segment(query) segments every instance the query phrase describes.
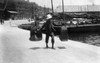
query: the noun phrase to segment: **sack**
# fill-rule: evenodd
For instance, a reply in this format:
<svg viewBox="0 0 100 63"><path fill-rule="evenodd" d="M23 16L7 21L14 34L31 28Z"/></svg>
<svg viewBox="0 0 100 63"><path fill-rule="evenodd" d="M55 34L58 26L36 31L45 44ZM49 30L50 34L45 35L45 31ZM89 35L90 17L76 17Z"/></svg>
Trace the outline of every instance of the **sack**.
<svg viewBox="0 0 100 63"><path fill-rule="evenodd" d="M61 41L67 41L68 39L68 31L66 26L62 26L61 28L59 37Z"/></svg>
<svg viewBox="0 0 100 63"><path fill-rule="evenodd" d="M29 40L32 41L38 41L42 40L42 33L39 31L36 32L36 33L31 36L30 36Z"/></svg>

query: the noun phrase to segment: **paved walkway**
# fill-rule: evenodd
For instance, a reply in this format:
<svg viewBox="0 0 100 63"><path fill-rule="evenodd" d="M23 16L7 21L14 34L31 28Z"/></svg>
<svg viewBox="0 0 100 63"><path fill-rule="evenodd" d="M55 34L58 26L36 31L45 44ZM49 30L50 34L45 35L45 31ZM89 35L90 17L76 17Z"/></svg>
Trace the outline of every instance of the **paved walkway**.
<svg viewBox="0 0 100 63"><path fill-rule="evenodd" d="M13 27L5 25L0 25L0 41L1 39L0 44L0 63L100 63L100 47L90 45L78 42L77 42L70 40L63 42L60 41L59 38L55 37L55 41L56 41L55 45L55 49L50 49L52 48L46 49L45 48L45 40L44 42L45 35L43 35L43 37L42 41L35 42L33 41L29 41L29 31L23 30L16 27ZM51 47L51 43L49 43L50 48Z"/></svg>

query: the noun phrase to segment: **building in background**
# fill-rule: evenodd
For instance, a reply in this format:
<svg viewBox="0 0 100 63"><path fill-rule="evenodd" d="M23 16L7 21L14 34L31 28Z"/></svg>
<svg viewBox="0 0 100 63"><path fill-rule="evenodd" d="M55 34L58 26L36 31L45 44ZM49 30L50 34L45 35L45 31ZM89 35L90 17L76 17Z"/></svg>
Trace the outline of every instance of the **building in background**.
<svg viewBox="0 0 100 63"><path fill-rule="evenodd" d="M98 19L100 18L100 5L68 5L64 6L64 14L68 15L72 17L79 18L85 18ZM62 10L62 6L58 6L55 11L58 13L62 13L63 11Z"/></svg>
<svg viewBox="0 0 100 63"><path fill-rule="evenodd" d="M100 12L100 5L68 5L64 6L64 11L67 12ZM55 11L58 12L62 12L62 6L58 6Z"/></svg>
<svg viewBox="0 0 100 63"><path fill-rule="evenodd" d="M5 3L5 0L0 0L0 18L1 20L3 15L4 9L5 5L4 7Z"/></svg>

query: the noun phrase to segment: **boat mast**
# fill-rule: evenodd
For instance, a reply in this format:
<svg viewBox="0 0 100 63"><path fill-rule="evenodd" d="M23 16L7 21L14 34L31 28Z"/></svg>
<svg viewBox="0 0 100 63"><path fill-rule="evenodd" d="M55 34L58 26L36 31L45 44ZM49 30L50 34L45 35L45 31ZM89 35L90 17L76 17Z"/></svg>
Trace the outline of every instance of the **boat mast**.
<svg viewBox="0 0 100 63"><path fill-rule="evenodd" d="M44 16L46 11L45 10L45 4L44 7Z"/></svg>
<svg viewBox="0 0 100 63"><path fill-rule="evenodd" d="M52 10L52 15L54 13L53 4L53 0L51 0L51 4Z"/></svg>
<svg viewBox="0 0 100 63"><path fill-rule="evenodd" d="M64 12L65 14L64 9L64 0L62 0L62 8L63 16L63 20L65 20L65 15Z"/></svg>

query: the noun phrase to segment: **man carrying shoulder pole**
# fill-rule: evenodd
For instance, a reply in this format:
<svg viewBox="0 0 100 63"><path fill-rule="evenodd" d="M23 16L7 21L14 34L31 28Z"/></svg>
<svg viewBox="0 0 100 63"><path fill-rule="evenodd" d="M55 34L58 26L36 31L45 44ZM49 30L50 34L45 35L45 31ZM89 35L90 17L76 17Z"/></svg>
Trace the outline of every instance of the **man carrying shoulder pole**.
<svg viewBox="0 0 100 63"><path fill-rule="evenodd" d="M54 32L52 24L53 19L52 21L52 14L47 14L46 18L47 16L47 21L46 22L42 27L40 30L42 30L44 27L46 31L46 39L45 37L46 48L48 48L48 43L49 37L51 37L52 49L54 49L54 35L53 30Z"/></svg>

